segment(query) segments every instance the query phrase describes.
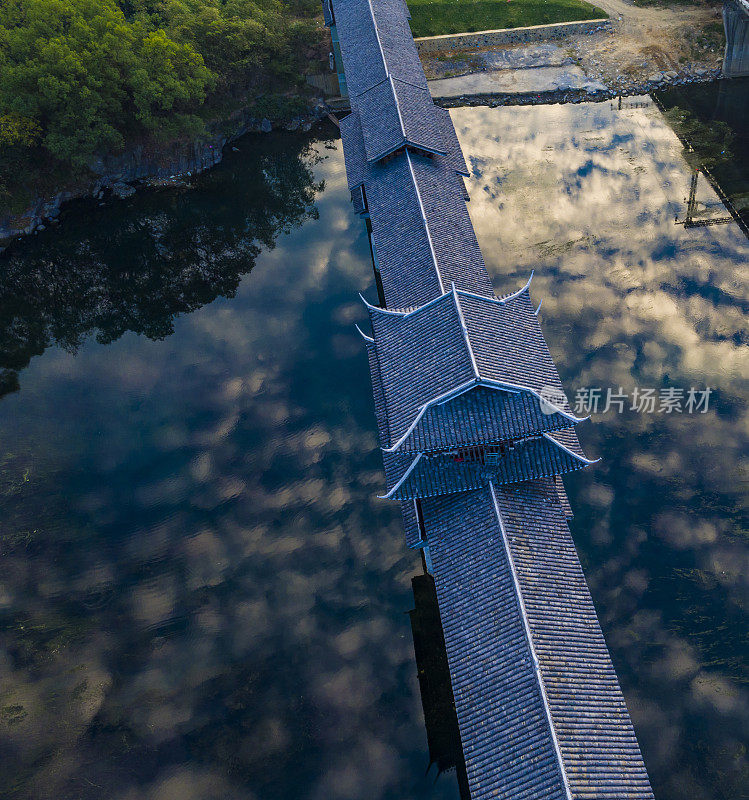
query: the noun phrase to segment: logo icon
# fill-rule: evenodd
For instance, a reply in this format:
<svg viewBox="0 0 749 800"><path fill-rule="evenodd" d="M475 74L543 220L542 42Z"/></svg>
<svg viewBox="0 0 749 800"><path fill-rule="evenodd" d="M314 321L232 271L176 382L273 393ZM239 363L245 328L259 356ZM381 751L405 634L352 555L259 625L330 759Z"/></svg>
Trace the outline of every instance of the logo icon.
<svg viewBox="0 0 749 800"><path fill-rule="evenodd" d="M540 408L543 414L550 415L558 412L560 408L564 408L566 404L566 397L561 389L551 386L543 386L539 392L540 400Z"/></svg>

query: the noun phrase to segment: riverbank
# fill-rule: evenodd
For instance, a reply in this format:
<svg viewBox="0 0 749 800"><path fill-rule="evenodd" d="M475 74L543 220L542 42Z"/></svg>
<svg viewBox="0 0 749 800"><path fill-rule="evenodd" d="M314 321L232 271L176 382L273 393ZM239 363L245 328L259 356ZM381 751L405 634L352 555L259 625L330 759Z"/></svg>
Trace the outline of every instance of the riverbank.
<svg viewBox="0 0 749 800"><path fill-rule="evenodd" d="M721 69L707 70L700 68L656 75L641 82L631 82L624 86L607 87L599 81L591 79L572 63L556 67L532 67L515 74L503 71L467 75L460 78L436 80L430 81L430 88L437 104L448 108L486 105L493 107L508 105L546 105L562 103L600 102L617 98L636 97L664 88L714 82L721 77Z"/></svg>
<svg viewBox="0 0 749 800"><path fill-rule="evenodd" d="M449 105L485 102L488 98L497 104L518 104L564 102L645 94L666 86L711 81L720 76L725 39L718 5L706 4L671 7L642 8L620 0L605 0L600 4L611 18L604 24L592 26L547 26L516 31L497 31L480 39L468 36L464 46L454 37L441 46L439 41L423 39L420 47L421 57L434 94Z"/></svg>
<svg viewBox="0 0 749 800"><path fill-rule="evenodd" d="M111 0L66 0L63 4L44 0L25 0L21 3L0 4L0 240L30 232L56 218L60 205L69 199L111 193L127 197L135 182L153 178L170 181L216 164L224 144L245 132L314 121L316 100L305 86L304 75L313 64L327 64L329 48L325 38L320 6L315 0L265 0L261 6L239 0L196 0L152 4Z"/></svg>
<svg viewBox="0 0 749 800"><path fill-rule="evenodd" d="M45 230L46 226L56 224L64 205L70 201L91 198L103 200L108 197L124 199L134 194L138 189L183 186L188 186L191 178L220 163L224 155L225 148L247 133L269 134L276 130L310 130L312 126L327 116L329 109L321 97L307 97L306 108L295 115L273 118L255 116L249 109L240 109L227 119L217 121L209 126L206 134L192 141L182 141L160 146L149 143L132 144L121 153L105 155L91 162L86 176L52 194L36 196L25 210L19 214L0 214L0 254L14 239Z"/></svg>

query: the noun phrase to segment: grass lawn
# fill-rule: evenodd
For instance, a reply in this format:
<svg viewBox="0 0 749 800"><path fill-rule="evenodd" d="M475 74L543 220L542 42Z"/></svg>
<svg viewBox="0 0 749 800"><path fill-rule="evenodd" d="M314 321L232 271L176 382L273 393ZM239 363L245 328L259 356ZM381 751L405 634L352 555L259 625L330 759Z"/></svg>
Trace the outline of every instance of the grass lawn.
<svg viewBox="0 0 749 800"><path fill-rule="evenodd" d="M545 24L601 18L606 18L607 14L600 9L582 0L443 0L407 0L412 17L411 26L414 37L418 37Z"/></svg>

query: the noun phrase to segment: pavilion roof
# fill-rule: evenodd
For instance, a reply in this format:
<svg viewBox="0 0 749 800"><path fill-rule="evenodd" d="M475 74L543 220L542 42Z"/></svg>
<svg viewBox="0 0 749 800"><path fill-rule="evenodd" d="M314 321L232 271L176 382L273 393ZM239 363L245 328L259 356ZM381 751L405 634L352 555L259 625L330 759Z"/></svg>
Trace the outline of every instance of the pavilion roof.
<svg viewBox="0 0 749 800"><path fill-rule="evenodd" d="M407 499L426 498L481 488L492 482L499 485L555 476L578 470L592 463L582 452L574 430L570 428L552 433L543 433L506 445L490 464L485 458L484 448L468 448L454 453L419 454L407 453L384 453L384 460L388 492L384 498Z"/></svg>
<svg viewBox="0 0 749 800"><path fill-rule="evenodd" d="M430 303L410 312L394 312L369 306L373 337L368 343L373 379L381 387L378 416L382 417L381 445L385 450L416 453L499 442L570 427L580 420L570 412L558 375L542 335L526 286L515 294L499 300L452 289ZM561 401L557 407L541 403L541 394L550 388Z"/></svg>

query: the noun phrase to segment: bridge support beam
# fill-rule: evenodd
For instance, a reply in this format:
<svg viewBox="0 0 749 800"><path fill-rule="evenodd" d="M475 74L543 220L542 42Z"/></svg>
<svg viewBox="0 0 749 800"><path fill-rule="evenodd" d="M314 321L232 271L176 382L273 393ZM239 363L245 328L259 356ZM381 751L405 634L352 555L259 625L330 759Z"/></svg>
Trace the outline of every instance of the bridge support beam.
<svg viewBox="0 0 749 800"><path fill-rule="evenodd" d="M723 72L726 77L734 77L749 76L749 0L725 0L723 7L723 18L726 37L726 47L723 66Z"/></svg>

